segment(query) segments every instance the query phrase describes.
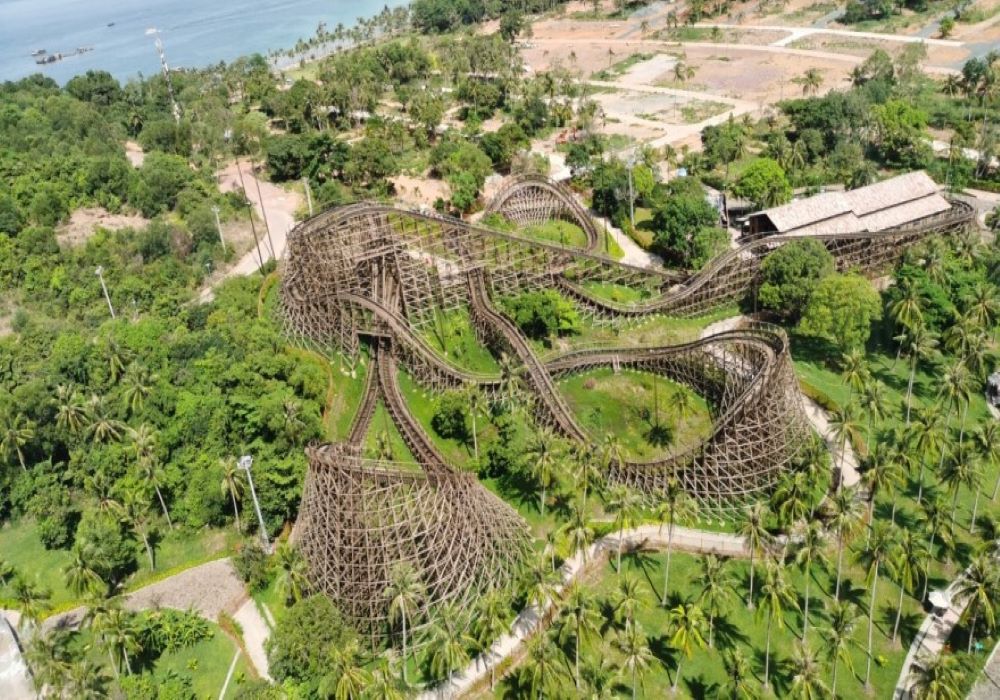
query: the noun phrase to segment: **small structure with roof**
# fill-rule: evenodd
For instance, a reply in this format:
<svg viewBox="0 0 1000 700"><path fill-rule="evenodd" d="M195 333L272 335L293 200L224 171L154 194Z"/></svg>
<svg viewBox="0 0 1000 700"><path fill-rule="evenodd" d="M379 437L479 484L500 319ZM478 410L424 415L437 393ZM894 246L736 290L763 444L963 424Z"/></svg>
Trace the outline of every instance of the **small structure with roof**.
<svg viewBox="0 0 1000 700"><path fill-rule="evenodd" d="M842 192L827 192L752 214L747 220L744 235L755 238L774 234L817 235L881 231L917 221L948 210L952 205L940 193L938 185L923 171L916 171L853 190Z"/></svg>

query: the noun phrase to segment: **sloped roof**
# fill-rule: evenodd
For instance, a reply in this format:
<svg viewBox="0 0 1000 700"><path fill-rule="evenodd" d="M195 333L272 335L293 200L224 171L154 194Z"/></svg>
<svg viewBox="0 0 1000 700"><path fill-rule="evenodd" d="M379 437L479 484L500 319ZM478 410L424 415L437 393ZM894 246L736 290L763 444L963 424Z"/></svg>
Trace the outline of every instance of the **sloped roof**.
<svg viewBox="0 0 1000 700"><path fill-rule="evenodd" d="M939 194L937 184L922 170L891 178L865 187L845 192L827 192L753 214L753 217L766 216L780 233L814 234L877 231L920 219L950 209L948 201Z"/></svg>

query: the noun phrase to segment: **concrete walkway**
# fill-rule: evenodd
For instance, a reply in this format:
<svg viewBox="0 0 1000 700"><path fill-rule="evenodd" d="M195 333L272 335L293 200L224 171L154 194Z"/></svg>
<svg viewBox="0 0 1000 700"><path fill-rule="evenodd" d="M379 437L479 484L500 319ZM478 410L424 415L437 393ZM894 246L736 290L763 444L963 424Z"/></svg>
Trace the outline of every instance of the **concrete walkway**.
<svg viewBox="0 0 1000 700"><path fill-rule="evenodd" d="M982 674L968 696L967 700L996 700L1000 695L1000 643L998 641L984 667Z"/></svg>
<svg viewBox="0 0 1000 700"><path fill-rule="evenodd" d="M244 641L248 654L261 678L269 678L264 642L268 635L268 627L247 595L245 587L227 558L213 561L194 567L135 591L124 596L124 607L132 612L158 608L169 608L184 611L191 610L212 623L217 623L220 613L232 615L244 629ZM82 606L50 617L42 621L42 630L46 632L57 628L76 628L81 624L86 613L86 607ZM15 628L18 624L21 616L15 611L0 611Z"/></svg>

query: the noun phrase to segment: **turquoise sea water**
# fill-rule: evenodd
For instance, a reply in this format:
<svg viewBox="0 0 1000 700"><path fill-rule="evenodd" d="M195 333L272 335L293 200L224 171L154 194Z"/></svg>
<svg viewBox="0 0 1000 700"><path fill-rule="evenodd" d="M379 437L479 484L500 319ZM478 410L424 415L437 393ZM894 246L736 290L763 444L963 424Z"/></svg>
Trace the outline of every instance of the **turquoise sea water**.
<svg viewBox="0 0 1000 700"><path fill-rule="evenodd" d="M297 40L314 34L318 24L324 21L331 30L339 22L352 26L357 18L375 15L384 7L406 4L400 0L0 0L0 81L17 79L40 71L62 83L87 69L105 69L123 81L140 73L148 75L160 69L153 38L145 34L151 26L160 29L170 67L199 67L255 52L264 53L271 49L291 48ZM30 53L37 49L65 53L92 45L93 51L44 66L37 66Z"/></svg>

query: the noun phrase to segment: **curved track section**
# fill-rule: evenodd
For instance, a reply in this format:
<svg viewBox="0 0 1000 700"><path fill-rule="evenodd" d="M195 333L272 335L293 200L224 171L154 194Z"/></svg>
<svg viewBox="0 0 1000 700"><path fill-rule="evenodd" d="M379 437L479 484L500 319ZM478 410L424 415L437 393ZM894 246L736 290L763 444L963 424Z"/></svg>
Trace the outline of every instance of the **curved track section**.
<svg viewBox="0 0 1000 700"><path fill-rule="evenodd" d="M525 175L510 179L488 205L484 214L497 213L520 227L535 225L559 219L579 226L583 231L587 239L586 250L592 252L600 247L600 234L593 219L567 187L543 177L531 175Z"/></svg>
<svg viewBox="0 0 1000 700"><path fill-rule="evenodd" d="M412 567L428 592L420 607L426 610L450 601L467 610L486 590L511 587L530 540L526 524L511 507L482 487L471 474L444 471L426 472L361 458L347 445L325 445L306 449L309 465L297 529L298 544L310 565L310 575L315 584L337 604L352 623L375 643L389 635L387 590L398 567ZM410 620L428 619L426 614L414 614Z"/></svg>

